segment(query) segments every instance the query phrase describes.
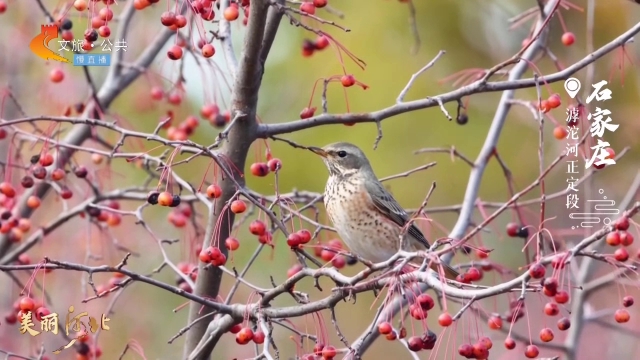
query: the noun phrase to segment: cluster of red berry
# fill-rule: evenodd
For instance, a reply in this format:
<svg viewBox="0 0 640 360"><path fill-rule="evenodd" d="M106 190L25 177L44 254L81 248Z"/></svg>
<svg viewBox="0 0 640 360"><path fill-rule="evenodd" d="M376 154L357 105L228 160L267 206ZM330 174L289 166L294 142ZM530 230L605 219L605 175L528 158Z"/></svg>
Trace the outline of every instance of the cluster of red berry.
<svg viewBox="0 0 640 360"><path fill-rule="evenodd" d="M161 192L155 191L151 191L147 196L147 202L152 205L158 204L162 206L171 207L176 207L181 204L181 199L179 195L175 194L171 194L170 192L166 191Z"/></svg>
<svg viewBox="0 0 640 360"><path fill-rule="evenodd" d="M328 37L324 35L320 35L314 40L304 39L302 46L302 55L305 57L309 57L314 54L316 50L322 50L328 47L330 43Z"/></svg>
<svg viewBox="0 0 640 360"><path fill-rule="evenodd" d="M427 318L428 311L434 308L435 304L433 298L427 294L420 294L409 307L409 313L411 317L417 320L423 320ZM422 336L412 336L407 339L408 348L412 351L417 352L423 350L429 350L433 349L437 341L437 337L435 333L427 329ZM403 326L397 330L393 329L391 323L387 321L383 321L378 324L378 332L388 340L393 341L397 339L403 339L407 337L407 329ZM453 321L450 315L445 312L439 316L438 321L441 326L449 326Z"/></svg>
<svg viewBox="0 0 640 360"><path fill-rule="evenodd" d="M195 0L190 2L190 9L194 13L199 15L203 21L213 21L215 17L214 2L218 10L221 4L215 0ZM223 16L225 20L230 22L238 19L242 7L244 15L243 25L247 25L249 17L250 0L242 0L239 2L232 1L229 5L223 12ZM171 11L165 11L161 16L161 23L165 26L172 30L177 30L182 28L187 25L187 20L185 16ZM183 41L177 41L167 52L167 57L172 60L178 60L182 58L184 53L183 49L187 44ZM201 38L197 44L203 57L210 58L214 55L216 51L214 45ZM134 0L134 5L136 9L141 10L149 6L150 4L158 2L160 0Z"/></svg>

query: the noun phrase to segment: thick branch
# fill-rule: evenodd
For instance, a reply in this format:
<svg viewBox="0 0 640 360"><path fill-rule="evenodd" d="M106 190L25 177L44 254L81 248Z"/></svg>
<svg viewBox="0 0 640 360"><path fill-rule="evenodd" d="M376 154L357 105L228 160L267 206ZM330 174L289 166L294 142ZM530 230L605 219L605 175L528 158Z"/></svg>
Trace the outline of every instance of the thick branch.
<svg viewBox="0 0 640 360"><path fill-rule="evenodd" d="M489 82L477 81L453 91L435 96L391 106L384 109L368 113L354 113L333 115L325 114L306 119L274 124L261 124L258 135L261 139L280 134L290 133L323 125L351 123L378 122L396 115L432 107L439 106L439 101L446 103L458 100L465 96L481 93L512 90L536 87L536 82L534 78L518 80L514 78L506 81ZM615 39L581 60L561 71L545 76L544 80L548 83L553 83L565 80L577 72L598 59L620 47L640 31L640 22ZM524 57L538 47L532 45L523 56ZM526 66L521 62L518 66Z"/></svg>
<svg viewBox="0 0 640 360"><path fill-rule="evenodd" d="M237 117L235 126L230 129L227 139L220 150L221 156L227 159L238 170L243 172L248 151L254 140L257 127L256 112L258 97L263 71L262 61L260 57L269 3L265 0L254 0L251 4L247 31L241 56L235 76L232 99L232 116ZM209 216L208 231L203 241L203 249L212 240L218 244L223 243L234 220L233 212L223 211L226 203L236 194L236 184L244 185L244 177L237 171L233 171L234 179L226 178L219 183L224 193L215 206L214 212ZM199 359L208 359L217 341L216 337L210 335L216 330L213 322L205 321L196 322L188 332L182 358ZM197 281L194 293L201 297L214 298L218 297L223 272L219 269L204 270L204 265L200 263ZM191 323L203 313L209 313L212 309L207 307L203 309L198 303L191 303L188 323ZM210 237L217 224L221 224L217 230L217 240ZM226 256L227 250L224 246L219 247Z"/></svg>

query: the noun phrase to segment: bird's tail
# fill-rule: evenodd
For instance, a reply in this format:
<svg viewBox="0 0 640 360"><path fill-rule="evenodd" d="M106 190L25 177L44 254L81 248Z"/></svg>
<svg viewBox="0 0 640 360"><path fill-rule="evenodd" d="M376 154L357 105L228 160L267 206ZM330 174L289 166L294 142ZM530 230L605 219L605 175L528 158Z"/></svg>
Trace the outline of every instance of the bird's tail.
<svg viewBox="0 0 640 360"><path fill-rule="evenodd" d="M451 265L444 263L436 264L438 263L432 263L431 268L433 270L437 273L440 274L440 266L442 266L444 273L445 277L450 280L456 280L459 274Z"/></svg>

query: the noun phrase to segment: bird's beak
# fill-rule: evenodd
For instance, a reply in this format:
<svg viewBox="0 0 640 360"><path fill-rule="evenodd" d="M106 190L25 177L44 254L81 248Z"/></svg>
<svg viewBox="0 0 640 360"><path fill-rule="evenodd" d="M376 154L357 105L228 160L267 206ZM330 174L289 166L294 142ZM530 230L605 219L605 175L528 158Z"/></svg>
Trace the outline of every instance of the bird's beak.
<svg viewBox="0 0 640 360"><path fill-rule="evenodd" d="M325 158L327 157L327 152L321 148L315 147L308 147L309 150L316 154L321 156Z"/></svg>

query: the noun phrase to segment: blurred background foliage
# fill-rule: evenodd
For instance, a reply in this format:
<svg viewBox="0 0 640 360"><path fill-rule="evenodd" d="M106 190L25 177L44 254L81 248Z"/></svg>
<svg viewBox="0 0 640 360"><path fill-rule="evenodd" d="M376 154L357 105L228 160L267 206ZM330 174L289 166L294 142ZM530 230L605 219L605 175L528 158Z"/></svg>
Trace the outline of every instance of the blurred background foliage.
<svg viewBox="0 0 640 360"><path fill-rule="evenodd" d="M370 87L366 90L353 86L346 91L351 112L368 112L391 106L410 77L443 49L447 54L416 81L406 100L422 98L453 90L451 83L438 83L443 78L468 68L488 68L515 54L528 34L533 19L510 31L509 19L536 4L526 0L480 1L415 1L417 26L421 44L416 54L411 56L413 41L407 4L391 0L329 1L345 15L344 20L320 10L318 15L350 28L349 34L327 25L321 27L367 64L364 72L344 56L345 70ZM417 148L453 146L472 160L477 156L491 123L500 93L476 95L467 100L469 123L462 126L448 120L437 107L396 116L381 123L384 136L377 150L371 149L377 132L374 124L323 126L283 136L302 144L319 146L336 141L350 141L365 149L379 178L407 170L437 160L434 168L386 183L406 209L419 206L433 181L438 185L428 207L461 203L469 176L469 166L444 154L412 155ZM9 1L8 11L0 16L0 81L9 86L27 115L61 115L66 107L86 100L87 88L81 69L42 61L30 52L27 45L45 19L34 1ZM336 52L330 48L305 59L301 54L301 43L313 35L284 21L268 61L260 96L259 114L264 124L297 120L301 110L309 104L315 80L344 73ZM111 318L111 331L99 335L106 359L115 359L128 341L138 341L147 359L180 359L182 337L170 345L166 342L184 326L187 313L183 298L144 284L134 284L120 297ZM110 114L119 116L121 126L150 132L170 108L179 120L198 111L214 92L223 94L228 105L228 84L218 72L187 58L184 69L187 99L180 108L153 101L148 94L151 85L172 86L179 65L160 53L151 72L141 77L113 103ZM614 98L606 103L620 129L605 136L617 152L628 146L631 150L619 163L596 175L591 189L605 188L606 194L619 201L638 170L639 97L638 46L634 44L625 47L634 64L625 59L622 75L619 69L620 50L597 61L595 80L607 79ZM113 240L144 256L130 260L130 269L147 273L163 260L152 237L126 216L121 226L102 235L80 218L64 226L28 254L36 261L43 256L92 264L117 264L124 254L113 246ZM515 105L509 114L497 150L512 172L517 192L538 177L538 125L528 109ZM327 176L324 166L313 154L270 140L271 153L284 161L278 184L281 193L295 189L322 192ZM83 274L56 271L46 275L46 288L51 294L52 308L62 314L71 303L96 315L107 308L110 298L80 304L89 290ZM639 19L640 7L627 0L596 1L594 40L595 49L619 35ZM576 36L576 44L566 48L560 41L563 30L557 18L552 21L549 48L565 67L587 55L586 12L561 10L565 24ZM268 288L271 275L277 283L286 279L286 270L296 262L279 234L275 251L265 249L245 279ZM483 245L494 250L491 259L520 274L522 241L505 238L503 229L513 214L504 214L481 236ZM146 208L144 216L159 237L184 240L169 248L172 261L195 261L193 231L178 231L166 220L168 209ZM357 304L341 303L336 310L342 332L352 341L368 326L380 301L367 294L358 296ZM135 14L133 28L127 38L129 59L140 53L161 27L159 17L164 5ZM121 159L109 165L91 165L95 175L106 189L140 184L145 174ZM552 138L553 119L562 124L569 99L559 82L548 87L562 95L563 106L551 112L545 122L545 165L565 150L565 143ZM478 196L485 201L506 201L509 197L502 169L492 160L484 176ZM547 204L548 226L560 241L574 239L563 196ZM410 359L400 343L378 340L364 359ZM213 359L252 358L254 348L236 346L232 335L225 335L214 353ZM341 347L327 313L321 326L311 316L291 320L300 328L313 333L324 333L336 347ZM39 345L5 324L0 325L0 342L3 349L18 350ZM242 245L228 265L242 269L258 242L242 226L237 235ZM455 213L432 214L432 224L421 223L431 239L444 236L456 221ZM203 180L207 159L199 159L175 169L181 176L197 185ZM610 346L595 350L605 358L625 358L613 355L631 354L633 345L623 338L611 336ZM329 87L328 102L331 114L347 111L344 89L336 82ZM32 219L35 227L48 221L61 210L61 201L50 197ZM0 309L7 311L21 290L4 275L0 283L6 291L0 298ZM547 177L547 192L563 191L567 179L563 165ZM274 176L263 178L247 177L248 187L266 194L274 194ZM287 332L277 331L281 358L294 357L297 348ZM218 131L203 121L192 140L204 144L211 143ZM453 340L446 334L438 354L421 353L421 358L439 359L452 358ZM456 332L458 346L477 321L467 313ZM51 84L46 76L52 68L61 66L68 75L61 84ZM247 163L264 160L266 142L257 141ZM328 294L332 283L322 282L324 293L319 293L308 280L298 288L310 291L314 299ZM154 144L131 139L124 148L131 152L151 149ZM484 311L505 310L506 299L483 302ZM539 206L524 212L527 225L538 226ZM5 99L4 120L22 116L17 108ZM237 53L242 45L243 28L239 22L232 25ZM233 302L250 302L251 291L242 285ZM504 334L491 333L495 345L492 354L501 354ZM546 58L536 64L543 73L555 72L554 63ZM74 33L79 37L88 20L74 15ZM517 99L535 101L535 89L517 91ZM213 59L226 75L224 54L220 48ZM166 270L155 277L173 284L175 276ZM104 77L104 68L90 69L98 85ZM225 297L234 280L226 275L221 296ZM60 338L44 335L48 347L59 346ZM523 358L521 344L518 350L504 355L511 359ZM311 102L320 109L321 83ZM76 154L76 162L91 164L87 154ZM290 299L282 297L272 305L294 305ZM87 249L103 259L86 261ZM62 2L44 0L44 4L52 10ZM106 283L109 277L97 273L95 283ZM77 188L74 199L79 200L88 189ZM434 315L427 324L440 334ZM139 203L122 202L123 208L134 209ZM612 302L604 298L593 300L604 307ZM115 144L119 134L103 132ZM515 328L526 333L527 323L518 323ZM333 233L322 233L323 242L335 237ZM539 197L538 188L525 198ZM69 352L55 358L66 359L74 356ZM584 69L574 76L584 81ZM455 103L445 105L455 115ZM629 347L622 354L618 341ZM580 195L584 201L588 196L584 187ZM124 359L140 358L130 352ZM351 274L360 266L343 270ZM532 328L542 320L532 318ZM29 274L18 274L23 283ZM574 3L586 8L586 0ZM470 261L460 255L455 261ZM595 327L584 334L595 335ZM495 281L493 273L485 279ZM543 96L550 94L544 86Z"/></svg>

